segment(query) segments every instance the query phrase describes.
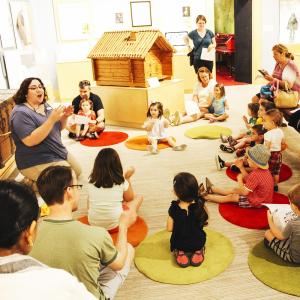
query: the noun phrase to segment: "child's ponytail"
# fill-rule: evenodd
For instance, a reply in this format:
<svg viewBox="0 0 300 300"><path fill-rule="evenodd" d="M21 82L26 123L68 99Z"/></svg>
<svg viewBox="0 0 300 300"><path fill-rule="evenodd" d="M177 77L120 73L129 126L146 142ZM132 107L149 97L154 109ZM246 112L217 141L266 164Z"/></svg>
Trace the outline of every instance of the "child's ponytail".
<svg viewBox="0 0 300 300"><path fill-rule="evenodd" d="M195 215L197 219L198 223L199 221L202 227L203 226L207 224L208 216L205 206L205 200L200 196L198 196L196 200L195 198L195 202L197 203L197 208L195 210Z"/></svg>

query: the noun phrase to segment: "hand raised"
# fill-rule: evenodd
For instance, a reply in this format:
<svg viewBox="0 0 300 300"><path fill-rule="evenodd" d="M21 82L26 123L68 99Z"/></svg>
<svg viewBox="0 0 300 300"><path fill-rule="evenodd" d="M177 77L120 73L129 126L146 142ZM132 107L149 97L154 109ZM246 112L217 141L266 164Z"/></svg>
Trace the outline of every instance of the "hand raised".
<svg viewBox="0 0 300 300"><path fill-rule="evenodd" d="M65 107L61 105L61 106L56 107L58 108L53 109L49 117L49 119L51 119L54 123L60 120L64 115L64 113Z"/></svg>
<svg viewBox="0 0 300 300"><path fill-rule="evenodd" d="M64 112L64 116L67 117L71 116L73 113L74 109L72 105L68 105L70 106L65 107Z"/></svg>

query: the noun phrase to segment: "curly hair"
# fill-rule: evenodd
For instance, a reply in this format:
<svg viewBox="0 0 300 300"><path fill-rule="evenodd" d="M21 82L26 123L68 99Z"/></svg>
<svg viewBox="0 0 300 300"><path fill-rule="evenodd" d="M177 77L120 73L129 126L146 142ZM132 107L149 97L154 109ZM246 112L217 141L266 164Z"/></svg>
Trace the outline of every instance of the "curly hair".
<svg viewBox="0 0 300 300"><path fill-rule="evenodd" d="M33 80L38 80L40 83L44 91L44 98L43 103L44 103L48 100L48 96L44 85L41 79L39 78L34 77L30 77L25 79L24 79L16 93L13 97L14 102L17 104L19 104L26 103L27 101L28 88Z"/></svg>

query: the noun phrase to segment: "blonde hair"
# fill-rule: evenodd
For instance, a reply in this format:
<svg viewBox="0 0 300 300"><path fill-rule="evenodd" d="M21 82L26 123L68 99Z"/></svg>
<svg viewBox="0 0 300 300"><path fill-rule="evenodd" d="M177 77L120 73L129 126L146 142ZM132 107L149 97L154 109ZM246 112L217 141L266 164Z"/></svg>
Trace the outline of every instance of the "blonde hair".
<svg viewBox="0 0 300 300"><path fill-rule="evenodd" d="M283 119L283 114L277 109L271 109L267 111L266 112L266 116L269 116L277 127L281 126Z"/></svg>
<svg viewBox="0 0 300 300"><path fill-rule="evenodd" d="M293 186L291 190L288 191L288 197L291 203L293 203L299 210L300 208L300 184L296 184L298 185Z"/></svg>
<svg viewBox="0 0 300 300"><path fill-rule="evenodd" d="M294 55L288 51L288 49L285 45L281 44L277 44L273 46L272 51L275 51L281 54L285 54L285 57L289 59L294 60Z"/></svg>
<svg viewBox="0 0 300 300"><path fill-rule="evenodd" d="M213 77L211 72L208 68L204 67L200 67L198 70L197 74L198 80L198 81L202 83L202 81L200 77L200 73L205 73L209 75L209 79L212 79Z"/></svg>

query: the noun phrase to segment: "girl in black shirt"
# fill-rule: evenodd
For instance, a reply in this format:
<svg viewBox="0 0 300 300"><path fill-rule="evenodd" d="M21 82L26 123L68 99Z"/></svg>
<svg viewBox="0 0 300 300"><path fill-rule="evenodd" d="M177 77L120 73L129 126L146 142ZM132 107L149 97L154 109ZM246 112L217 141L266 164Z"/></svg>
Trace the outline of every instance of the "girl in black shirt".
<svg viewBox="0 0 300 300"><path fill-rule="evenodd" d="M208 216L204 202L202 198L198 196L198 188L199 190L197 179L191 173L181 172L174 177L173 184L174 192L178 199L178 200L172 202L169 211L169 215L167 223L167 230L172 232L170 243L170 248L174 253L178 265L182 267L186 267L190 265L195 266L200 266L204 259L204 247L206 240L206 234L203 229L203 226L207 224Z"/></svg>

